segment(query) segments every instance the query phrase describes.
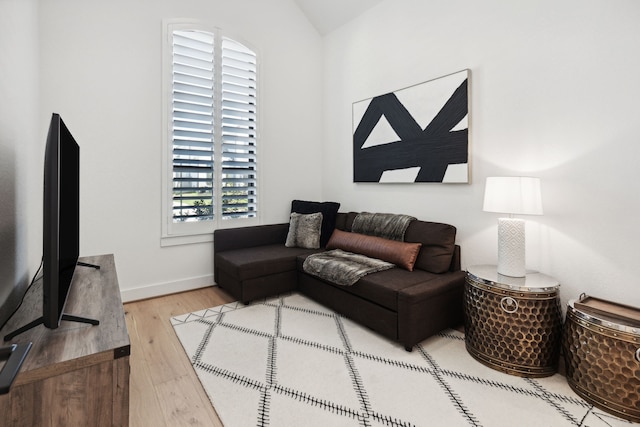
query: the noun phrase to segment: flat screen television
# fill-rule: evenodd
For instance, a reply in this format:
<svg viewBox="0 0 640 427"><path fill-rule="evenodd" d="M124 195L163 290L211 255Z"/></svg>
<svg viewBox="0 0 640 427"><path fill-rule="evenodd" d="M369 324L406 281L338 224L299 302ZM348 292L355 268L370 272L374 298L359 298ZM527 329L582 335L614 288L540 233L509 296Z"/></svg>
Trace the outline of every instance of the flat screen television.
<svg viewBox="0 0 640 427"><path fill-rule="evenodd" d="M43 322L46 328L54 329L59 326L68 293L79 256L79 186L80 148L59 114L53 113L51 120L45 150L44 175L43 224Z"/></svg>
<svg viewBox="0 0 640 427"><path fill-rule="evenodd" d="M100 267L79 263L79 228L80 214L79 210L80 170L80 148L59 114L53 113L51 118L45 147L43 201L43 272L42 279L43 311L41 317L6 336L5 341L40 324L50 329L58 328L62 319L93 324L98 324L97 320L81 318L64 313L64 308L77 264L96 268Z"/></svg>

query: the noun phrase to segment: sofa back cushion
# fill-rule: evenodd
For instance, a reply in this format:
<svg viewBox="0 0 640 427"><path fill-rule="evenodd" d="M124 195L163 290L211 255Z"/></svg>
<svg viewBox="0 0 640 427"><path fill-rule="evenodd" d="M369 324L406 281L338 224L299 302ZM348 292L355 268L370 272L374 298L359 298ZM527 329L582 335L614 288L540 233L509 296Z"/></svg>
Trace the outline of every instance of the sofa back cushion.
<svg viewBox="0 0 640 427"><path fill-rule="evenodd" d="M413 268L419 268L419 269L438 274L443 273L449 270L451 264L455 246L456 228L449 224L430 222L417 220L411 222L405 233L405 242L410 242L423 243ZM351 227L358 212L352 212L344 213L342 212L337 214L336 223L336 228L346 231L351 231Z"/></svg>
<svg viewBox="0 0 640 427"><path fill-rule="evenodd" d="M456 228L448 224L423 221L418 220L412 222L406 230L405 237L405 242L412 242L423 243L415 263L415 267L427 271L438 274L448 271L451 264L455 246Z"/></svg>

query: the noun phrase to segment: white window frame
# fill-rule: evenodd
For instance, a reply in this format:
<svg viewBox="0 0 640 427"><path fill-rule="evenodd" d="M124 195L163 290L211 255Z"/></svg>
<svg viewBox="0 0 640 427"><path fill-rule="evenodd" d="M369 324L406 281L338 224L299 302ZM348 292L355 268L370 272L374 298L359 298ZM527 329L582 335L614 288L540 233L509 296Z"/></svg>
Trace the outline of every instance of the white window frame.
<svg viewBox="0 0 640 427"><path fill-rule="evenodd" d="M256 202L258 206L256 216L252 218L244 218L222 219L222 205L220 201L220 188L214 189L215 212L213 220L209 220L189 222L174 222L172 205L173 201L173 148L172 109L173 95L172 91L173 73L172 59L173 55L172 44L173 31L182 30L192 30L208 32L214 34L216 51L220 48L223 38L228 38L244 45L257 54L257 92L260 88L260 55L256 48L241 38L215 27L196 20L174 19L163 21L162 96L162 201L162 217L161 246L168 246L213 241L213 231L218 228L227 228L247 226L260 224L261 211L260 198L262 183L260 165L257 169L257 189ZM219 130L215 130L214 153L222 153L222 140ZM221 84L216 84L214 95L217 104L216 111L220 112ZM221 167L214 167L214 182L221 183ZM258 128L255 140L260 141L260 107L257 113ZM220 79L219 66L216 66L215 76L216 80ZM258 102L262 105L259 92L257 96ZM257 142L257 150L260 151L260 142Z"/></svg>

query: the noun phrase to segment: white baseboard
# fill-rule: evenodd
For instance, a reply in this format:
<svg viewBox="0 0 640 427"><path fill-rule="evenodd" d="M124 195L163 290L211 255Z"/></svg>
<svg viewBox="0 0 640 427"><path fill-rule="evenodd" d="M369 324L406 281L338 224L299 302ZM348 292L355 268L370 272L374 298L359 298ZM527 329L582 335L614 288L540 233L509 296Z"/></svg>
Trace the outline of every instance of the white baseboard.
<svg viewBox="0 0 640 427"><path fill-rule="evenodd" d="M123 303L146 299L181 292L202 288L215 285L212 274L205 276L197 277L171 282L167 282L130 289L121 290L121 296Z"/></svg>

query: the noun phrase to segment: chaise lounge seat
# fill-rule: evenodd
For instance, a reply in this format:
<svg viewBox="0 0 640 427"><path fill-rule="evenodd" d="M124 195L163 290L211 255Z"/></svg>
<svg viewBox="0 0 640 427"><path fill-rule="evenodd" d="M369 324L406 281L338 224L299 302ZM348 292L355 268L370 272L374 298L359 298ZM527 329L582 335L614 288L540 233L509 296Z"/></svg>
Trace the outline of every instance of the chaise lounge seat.
<svg viewBox="0 0 640 427"><path fill-rule="evenodd" d="M247 304L252 301L297 289L296 257L300 255L304 256L321 251L321 249L290 248L284 246L288 231L289 223L240 228L216 230L214 234L214 279L217 284L243 303Z"/></svg>

